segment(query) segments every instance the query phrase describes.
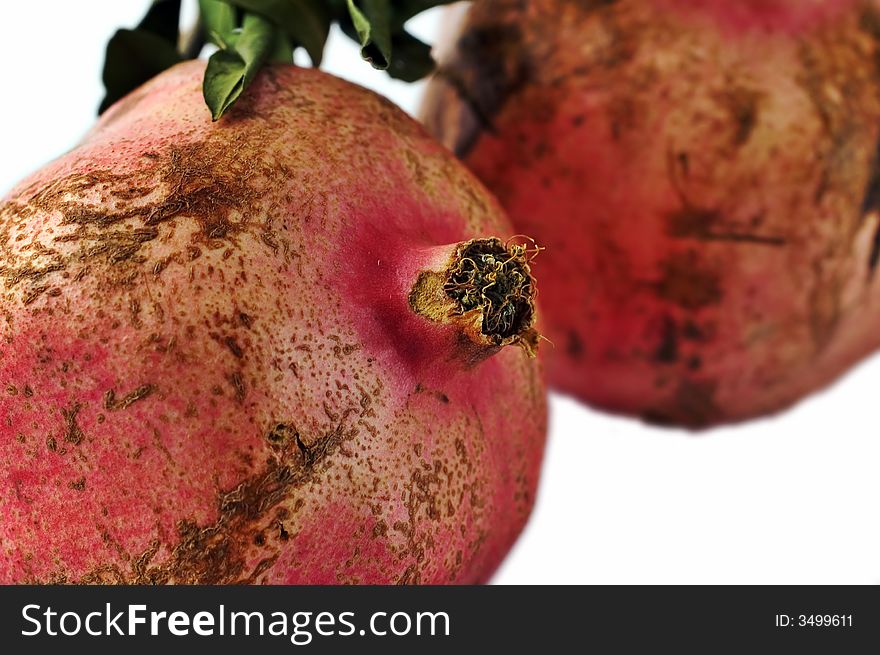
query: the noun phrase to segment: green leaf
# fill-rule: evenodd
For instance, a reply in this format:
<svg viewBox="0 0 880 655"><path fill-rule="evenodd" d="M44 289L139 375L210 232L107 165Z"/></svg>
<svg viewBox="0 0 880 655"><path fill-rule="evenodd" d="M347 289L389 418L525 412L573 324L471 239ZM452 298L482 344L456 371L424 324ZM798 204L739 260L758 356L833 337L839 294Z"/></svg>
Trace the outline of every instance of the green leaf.
<svg viewBox="0 0 880 655"><path fill-rule="evenodd" d="M276 62L291 63L293 60L294 45L290 39L285 33L277 32L276 35L275 45L269 59Z"/></svg>
<svg viewBox="0 0 880 655"><path fill-rule="evenodd" d="M394 56L387 70L388 74L393 78L408 82L415 82L425 77L435 69L435 63L431 55L431 47L408 33L402 31L393 35L392 40Z"/></svg>
<svg viewBox="0 0 880 655"><path fill-rule="evenodd" d="M138 30L150 32L163 38L176 47L179 37L179 27L181 0L154 0L146 14L137 27Z"/></svg>
<svg viewBox="0 0 880 655"><path fill-rule="evenodd" d="M249 85L262 65L272 53L276 44L276 30L271 22L259 15L247 13L244 18L242 27L234 46L229 46L214 53L209 60L203 83L203 95L215 121L219 119L240 96Z"/></svg>
<svg viewBox="0 0 880 655"><path fill-rule="evenodd" d="M382 70L388 69L392 56L391 23L391 9L390 0L361 0L362 10L355 5L354 0L347 0L348 9L353 24L358 36L361 47L361 56L375 68Z"/></svg>
<svg viewBox="0 0 880 655"><path fill-rule="evenodd" d="M176 48L163 38L152 32L140 30L119 29L107 44L105 63L102 76L106 92L98 111L100 115L114 103L148 80L181 61Z"/></svg>
<svg viewBox="0 0 880 655"><path fill-rule="evenodd" d="M177 48L179 33L180 0L154 0L136 29L119 29L107 43L102 78L105 88L105 95L97 111L101 114L114 103L159 73L181 61Z"/></svg>
<svg viewBox="0 0 880 655"><path fill-rule="evenodd" d="M331 12L325 0L224 0L229 3L250 12L259 14L272 22L287 34L294 43L305 48L314 66L320 66L332 18Z"/></svg>
<svg viewBox="0 0 880 655"><path fill-rule="evenodd" d="M199 0L199 6L206 34L209 41L222 48L228 43L229 38L236 26L236 12L232 6L221 0Z"/></svg>

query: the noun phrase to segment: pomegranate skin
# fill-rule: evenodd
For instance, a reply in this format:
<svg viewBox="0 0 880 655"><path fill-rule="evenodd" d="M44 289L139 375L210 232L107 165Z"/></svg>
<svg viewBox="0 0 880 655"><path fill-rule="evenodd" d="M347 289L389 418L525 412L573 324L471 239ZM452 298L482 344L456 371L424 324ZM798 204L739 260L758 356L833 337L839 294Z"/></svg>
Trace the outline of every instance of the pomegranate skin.
<svg viewBox="0 0 880 655"><path fill-rule="evenodd" d="M409 296L418 272L443 263L455 243L478 237L513 233L505 215L484 188L416 123L379 96L317 71L275 64L263 72L228 116L213 124L200 92L205 63L192 62L167 71L109 109L80 146L18 185L0 207L0 583L475 583L488 579L524 526L534 498L546 427L545 391L539 364L518 348L493 348L482 361L461 357L461 330L414 313Z"/></svg>
<svg viewBox="0 0 880 655"><path fill-rule="evenodd" d="M498 196L518 230L536 238L551 253L541 270L541 300L545 332L555 346L546 356L550 384L594 406L660 423L699 428L776 412L829 383L880 344L878 285L880 175L877 162L880 92L877 4L853 0L829 1L619 0L614 1L484 0L475 4L441 45L439 72L431 83L423 109L423 121Z"/></svg>

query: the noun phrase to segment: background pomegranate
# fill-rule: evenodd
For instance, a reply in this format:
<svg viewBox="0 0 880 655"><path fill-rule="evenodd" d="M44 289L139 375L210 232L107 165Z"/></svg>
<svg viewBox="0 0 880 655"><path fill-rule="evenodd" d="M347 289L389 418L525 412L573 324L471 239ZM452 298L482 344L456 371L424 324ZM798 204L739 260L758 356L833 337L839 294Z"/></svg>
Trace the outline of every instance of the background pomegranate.
<svg viewBox="0 0 880 655"><path fill-rule="evenodd" d="M504 344L534 345L532 287L524 250L479 237L511 233L506 219L483 188L413 121L380 97L320 72L277 64L263 72L226 118L213 124L200 93L204 62L172 68L110 109L81 145L19 185L0 206L0 490L0 582L427 583L484 581L520 532L533 502L545 431L545 395L536 360ZM493 297L501 318L485 309L467 286L487 257L514 308Z"/></svg>
<svg viewBox="0 0 880 655"><path fill-rule="evenodd" d="M877 263L880 258L877 152L880 98L877 4L860 0L810 1L633 0L570 2L559 0L484 0L474 4L456 36L450 35L423 112L427 124L497 195L519 230L534 236L553 253L542 272L542 301L547 313L550 383L594 405L664 423L701 427L777 411L833 379L880 343Z"/></svg>

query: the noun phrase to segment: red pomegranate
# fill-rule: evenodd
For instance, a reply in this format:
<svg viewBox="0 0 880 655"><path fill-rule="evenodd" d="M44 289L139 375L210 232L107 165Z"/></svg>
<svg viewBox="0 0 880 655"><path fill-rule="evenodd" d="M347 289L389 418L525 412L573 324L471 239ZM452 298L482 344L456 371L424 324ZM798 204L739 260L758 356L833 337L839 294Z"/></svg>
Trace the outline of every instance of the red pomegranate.
<svg viewBox="0 0 880 655"><path fill-rule="evenodd" d="M541 289L547 334L556 347L547 351L550 383L596 406L661 422L701 427L778 411L829 382L880 344L880 261L878 135L880 128L880 22L876 3L859 0L586 0L485 0L473 4L457 31L444 42L440 70L430 88L423 115L430 130L456 152L501 201L518 230L533 236L552 253L542 266Z"/></svg>
<svg viewBox="0 0 880 655"><path fill-rule="evenodd" d="M201 92L204 63L194 62L167 71L111 108L80 146L20 184L0 207L0 582L253 583L472 583L486 580L515 540L532 507L545 434L545 392L534 349L534 288L526 247L492 238L513 231L493 199L461 165L400 110L368 91L316 71L281 64L266 68L225 118L213 124Z"/></svg>

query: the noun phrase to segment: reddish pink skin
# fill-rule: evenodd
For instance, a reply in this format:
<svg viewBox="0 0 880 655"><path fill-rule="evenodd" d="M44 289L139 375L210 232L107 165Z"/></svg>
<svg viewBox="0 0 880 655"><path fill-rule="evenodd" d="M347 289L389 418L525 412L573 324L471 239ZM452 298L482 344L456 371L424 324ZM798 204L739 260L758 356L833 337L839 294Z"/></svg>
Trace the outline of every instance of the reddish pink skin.
<svg viewBox="0 0 880 655"><path fill-rule="evenodd" d="M552 385L598 407L655 421L699 428L778 411L824 385L880 345L878 276L870 262L878 229L876 156L880 122L880 89L877 3L811 1L620 0L612 3L488 0L474 5L441 57L441 73L431 84L424 109L425 124L498 196L517 228L547 248L540 283L545 332L556 348L548 349L548 377Z"/></svg>
<svg viewBox="0 0 880 655"><path fill-rule="evenodd" d="M795 36L826 24L853 10L859 0L739 0L735 2L725 2L717 0L653 0L654 5L664 11L676 12L687 21L698 21L702 18L712 22L707 28L726 31L732 36L741 36L746 33L762 31L779 33L783 32Z"/></svg>
<svg viewBox="0 0 880 655"><path fill-rule="evenodd" d="M458 328L430 322L411 311L407 298L417 273L435 262L439 247L479 236L511 234L505 215L479 183L401 112L374 94L316 71L278 65L263 73L229 116L213 124L201 97L202 63L188 63L166 72L111 108L79 147L17 186L0 208L0 489L0 582L302 583L473 583L487 580L521 531L533 502L546 428L546 409L540 367L517 348L506 348L471 369L456 359Z"/></svg>

